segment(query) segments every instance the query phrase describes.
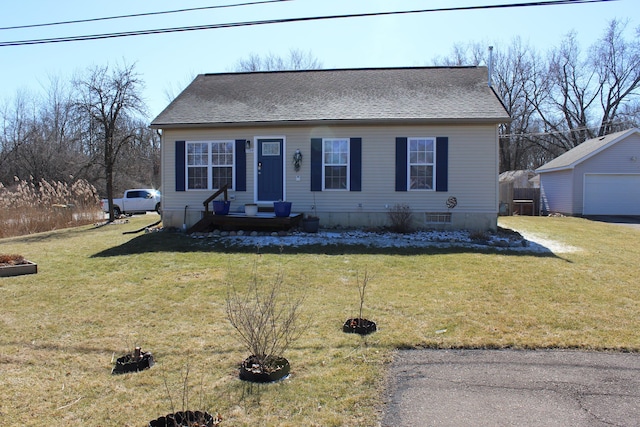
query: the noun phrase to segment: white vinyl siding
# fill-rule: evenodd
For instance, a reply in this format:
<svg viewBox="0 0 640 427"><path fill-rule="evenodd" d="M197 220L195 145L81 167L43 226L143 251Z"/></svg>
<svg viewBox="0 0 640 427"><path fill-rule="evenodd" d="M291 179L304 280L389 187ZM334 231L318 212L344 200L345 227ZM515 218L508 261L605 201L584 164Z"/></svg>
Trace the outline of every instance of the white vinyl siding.
<svg viewBox="0 0 640 427"><path fill-rule="evenodd" d="M542 206L541 207L544 212L570 214L574 213L573 204L573 183L571 171L559 171L557 172L540 174L540 182Z"/></svg>
<svg viewBox="0 0 640 427"><path fill-rule="evenodd" d="M446 202L449 197L457 197L458 205L450 210L452 227L465 227L459 220L472 221L478 216L489 218L488 226L495 226L497 220L498 200L498 158L497 127L493 125L465 125L433 126L418 125L374 126L300 126L282 127L166 129L163 133L162 168L163 219L167 224L179 227L185 222L189 225L200 219L203 201L209 195L199 191L175 191L175 156L174 141L207 141L227 139L251 139L257 135L282 135L287 141L284 154L286 173L286 200L292 202L292 212L311 214L315 211L322 219L323 226L338 223L346 226L354 224L383 225L387 217L388 207L400 203L407 204L423 220L425 212L448 212ZM396 139L398 135L405 135L409 138L419 138L428 135L448 137L448 191L407 191L402 193L395 191L395 171ZM311 138L333 138L337 139L362 138L362 191L310 191L311 184L310 153ZM247 191L232 191L231 211L241 211L246 203L254 203L255 150L251 148L246 152ZM300 171L295 171L292 158L298 148L303 156Z"/></svg>

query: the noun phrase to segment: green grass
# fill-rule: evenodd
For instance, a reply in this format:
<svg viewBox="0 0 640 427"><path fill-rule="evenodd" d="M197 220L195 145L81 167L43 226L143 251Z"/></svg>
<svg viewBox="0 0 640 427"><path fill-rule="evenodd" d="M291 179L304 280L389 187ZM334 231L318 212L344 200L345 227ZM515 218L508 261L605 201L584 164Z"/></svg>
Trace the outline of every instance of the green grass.
<svg viewBox="0 0 640 427"><path fill-rule="evenodd" d="M637 264L640 253L640 230L572 218L509 217L500 219L500 226L523 230L576 247L579 251L555 254L520 254L462 249L436 250L375 250L368 248L269 248L232 250L171 233L121 234L156 221L154 216L134 217L128 224L78 228L0 240L0 253L19 253L38 264L38 274L0 279L0 417L9 425L41 425L144 426L150 420L181 409L204 409L222 414L224 426L373 426L378 422L385 371L396 349L419 347L446 348L569 348L640 351ZM292 376L284 382L255 386L237 379L237 365L247 356L225 316L226 282L242 286L257 261L260 275L268 280L280 269L292 295L305 295L302 316L307 330L285 355L292 364ZM359 302L355 277L366 270L374 276L368 285L363 316L377 322L379 331L365 338L341 333L341 325L347 318L356 316ZM158 365L142 373L111 377L112 360L136 345L153 352ZM188 393L183 387L188 368Z"/></svg>

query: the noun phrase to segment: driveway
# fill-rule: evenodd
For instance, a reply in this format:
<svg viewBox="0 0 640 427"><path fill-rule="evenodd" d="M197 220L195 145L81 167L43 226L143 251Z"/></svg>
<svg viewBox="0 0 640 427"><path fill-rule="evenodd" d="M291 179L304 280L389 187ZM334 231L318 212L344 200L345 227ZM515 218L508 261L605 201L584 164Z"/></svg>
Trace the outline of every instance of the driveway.
<svg viewBox="0 0 640 427"><path fill-rule="evenodd" d="M507 350L403 350L398 352L391 366L382 427L450 426L640 426L640 354L551 350L529 351Z"/></svg>
<svg viewBox="0 0 640 427"><path fill-rule="evenodd" d="M638 229L640 229L640 216L599 215L594 215L590 216L585 216L585 218L594 221L604 222L628 226Z"/></svg>

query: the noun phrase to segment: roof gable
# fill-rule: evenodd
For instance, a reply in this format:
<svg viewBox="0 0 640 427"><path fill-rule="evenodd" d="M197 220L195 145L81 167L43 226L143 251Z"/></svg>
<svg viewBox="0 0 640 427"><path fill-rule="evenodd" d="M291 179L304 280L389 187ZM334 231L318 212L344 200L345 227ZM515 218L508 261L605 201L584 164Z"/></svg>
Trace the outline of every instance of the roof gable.
<svg viewBox="0 0 640 427"><path fill-rule="evenodd" d="M614 133L601 137L591 139L586 141L561 155L537 169L536 172L540 173L544 173L576 168L576 166L613 145L625 139L629 136L635 133L640 133L640 129L634 128Z"/></svg>
<svg viewBox="0 0 640 427"><path fill-rule="evenodd" d="M209 74L199 75L152 123L152 127L208 126L262 124L287 122L396 121L481 121L499 123L508 121L509 117L499 98L487 84L487 67L421 67L414 68L358 69Z"/></svg>

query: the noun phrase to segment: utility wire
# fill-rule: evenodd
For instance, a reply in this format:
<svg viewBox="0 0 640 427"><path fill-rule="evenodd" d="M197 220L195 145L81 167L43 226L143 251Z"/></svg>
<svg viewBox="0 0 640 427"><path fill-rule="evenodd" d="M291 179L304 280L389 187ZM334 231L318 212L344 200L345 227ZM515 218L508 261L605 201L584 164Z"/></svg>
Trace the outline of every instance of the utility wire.
<svg viewBox="0 0 640 427"><path fill-rule="evenodd" d="M619 0L552 0L532 2L495 5L475 6L427 9L368 13L291 18L251 21L193 26L158 29L129 31L123 32L88 35L14 41L0 42L0 47L32 45L39 44L94 40L165 33L196 31L202 30L276 24L352 18L375 17L395 15L417 14L422 13L496 9L507 8L576 4L597 3Z"/></svg>
<svg viewBox="0 0 640 427"><path fill-rule="evenodd" d="M82 23L101 21L120 19L138 17L142 17L167 14L171 14L195 11L215 9L249 6L262 4L283 2L292 0L263 0L261 1L257 1L224 5L210 6L191 8L163 11L140 13L136 14L120 15L108 17L92 18L77 20L64 21L47 23L21 25L6 27L0 27L0 30L10 30L32 28L41 27L62 25Z"/></svg>

